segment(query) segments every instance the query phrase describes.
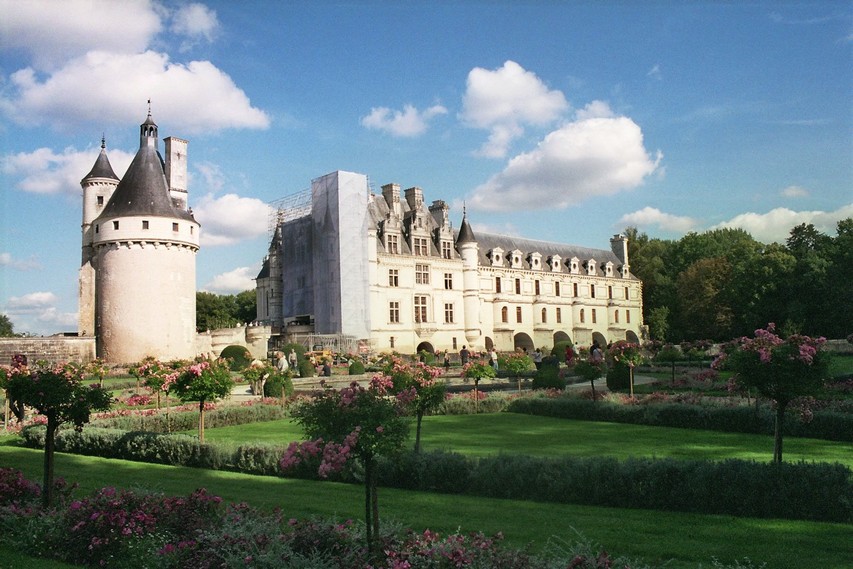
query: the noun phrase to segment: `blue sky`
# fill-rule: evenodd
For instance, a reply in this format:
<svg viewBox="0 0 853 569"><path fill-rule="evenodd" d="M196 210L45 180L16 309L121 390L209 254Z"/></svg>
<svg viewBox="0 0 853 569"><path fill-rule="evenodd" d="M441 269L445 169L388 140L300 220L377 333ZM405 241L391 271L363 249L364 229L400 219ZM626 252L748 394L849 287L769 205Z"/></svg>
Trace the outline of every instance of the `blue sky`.
<svg viewBox="0 0 853 569"><path fill-rule="evenodd" d="M806 221L833 235L837 220L853 216L853 130L851 58L853 11L849 2L718 3L714 2L326 2L223 1L206 3L91 0L36 1L0 0L0 308L21 332L44 334L76 330L81 211L79 182L95 161L103 134L114 170L121 176L138 147L138 125L146 118L148 98L161 135L189 139L189 202L202 226L202 248L198 255L198 289L230 294L250 288L267 249L268 203L308 188L312 179L338 169L367 174L375 191L390 182L423 188L426 200L445 199L458 228L464 201L473 229L608 249L610 236L632 225L653 237L671 238L719 227L742 227L763 242L783 241L792 227Z"/></svg>

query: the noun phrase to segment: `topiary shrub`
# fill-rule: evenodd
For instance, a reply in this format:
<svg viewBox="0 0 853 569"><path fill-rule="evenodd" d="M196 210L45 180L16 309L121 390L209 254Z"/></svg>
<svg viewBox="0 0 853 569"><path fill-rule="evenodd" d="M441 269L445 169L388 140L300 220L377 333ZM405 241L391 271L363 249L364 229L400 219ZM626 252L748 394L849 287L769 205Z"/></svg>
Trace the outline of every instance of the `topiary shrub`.
<svg viewBox="0 0 853 569"><path fill-rule="evenodd" d="M537 371L532 383L532 389L557 389L561 390L565 389L566 381L560 374L559 365L554 358L548 358L547 361L543 361L541 368Z"/></svg>
<svg viewBox="0 0 853 569"><path fill-rule="evenodd" d="M617 362L607 371L606 382L608 388L611 392L624 391L628 390L630 387L630 371L629 367Z"/></svg>
<svg viewBox="0 0 853 569"><path fill-rule="evenodd" d="M309 360L304 359L300 360L298 365L299 373L300 377L314 377L316 374L316 370Z"/></svg>
<svg viewBox="0 0 853 569"><path fill-rule="evenodd" d="M350 363L348 371L349 375L361 375L365 373L365 369L364 365L360 359L355 359Z"/></svg>
<svg viewBox="0 0 853 569"><path fill-rule="evenodd" d="M248 367L252 359L251 353L245 347L237 345L229 345L220 352L220 357L228 360L230 371L240 371Z"/></svg>
<svg viewBox="0 0 853 569"><path fill-rule="evenodd" d="M283 373L275 373L270 376L265 383L263 389L265 397L288 397L292 396L294 392L294 388L290 371Z"/></svg>

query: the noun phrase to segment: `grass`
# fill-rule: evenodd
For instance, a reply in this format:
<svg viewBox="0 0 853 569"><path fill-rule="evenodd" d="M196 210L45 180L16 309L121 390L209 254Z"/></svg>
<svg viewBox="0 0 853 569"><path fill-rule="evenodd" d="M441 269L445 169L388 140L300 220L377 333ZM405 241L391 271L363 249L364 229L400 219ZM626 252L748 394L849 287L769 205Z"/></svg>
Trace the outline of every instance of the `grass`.
<svg viewBox="0 0 853 569"><path fill-rule="evenodd" d="M773 454L773 437L768 436L598 422L578 421L509 413L434 416L423 418L422 445L425 450L443 449L473 456L484 456L502 453L538 456L611 456L621 459L632 457L723 460L731 458L770 462ZM205 441L239 444L252 441L283 445L303 438L300 426L288 420L281 420L205 430ZM783 440L785 461L839 462L853 469L853 444L834 441L788 437Z"/></svg>
<svg viewBox="0 0 853 569"><path fill-rule="evenodd" d="M770 520L540 503L413 492L383 488L379 491L382 520L395 520L417 530L430 529L444 533L456 531L504 532L507 545L519 547L531 544L535 550L542 548L552 535L571 543L576 540L576 531L604 546L610 553L641 557L650 564L670 560L667 569L697 569L701 563L706 568L713 557L725 562L746 556L755 561L766 562L769 569L792 569L806 566L836 569L853 567L853 554L849 547L853 534L852 525L782 520ZM361 519L363 508L363 488L354 485L253 476L233 473L156 465L63 454L58 453L55 474L80 483L80 492L88 492L104 486L152 488L169 494L186 494L199 487L204 487L228 501L243 501L266 509L281 508L286 517L334 516L340 519ZM0 464L21 468L30 479L40 480L43 452L15 446L16 437L0 438Z"/></svg>

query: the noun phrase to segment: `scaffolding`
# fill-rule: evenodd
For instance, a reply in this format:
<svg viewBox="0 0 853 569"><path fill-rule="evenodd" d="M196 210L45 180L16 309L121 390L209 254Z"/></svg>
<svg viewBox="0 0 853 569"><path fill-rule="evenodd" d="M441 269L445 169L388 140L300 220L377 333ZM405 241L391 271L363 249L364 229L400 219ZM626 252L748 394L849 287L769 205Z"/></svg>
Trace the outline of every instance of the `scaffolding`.
<svg viewBox="0 0 853 569"><path fill-rule="evenodd" d="M276 228L283 223L296 219L310 215L312 208L312 193L310 188L308 188L276 200L269 202L270 210L268 222L268 234L271 239Z"/></svg>

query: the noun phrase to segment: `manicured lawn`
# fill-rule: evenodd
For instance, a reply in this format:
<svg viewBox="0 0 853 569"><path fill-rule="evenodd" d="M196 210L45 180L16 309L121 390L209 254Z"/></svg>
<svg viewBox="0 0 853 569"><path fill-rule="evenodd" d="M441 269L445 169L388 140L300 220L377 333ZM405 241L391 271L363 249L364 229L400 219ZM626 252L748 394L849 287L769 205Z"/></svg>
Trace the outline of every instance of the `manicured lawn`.
<svg viewBox="0 0 853 569"><path fill-rule="evenodd" d="M723 460L732 458L761 461L772 461L773 437L768 436L569 420L509 413L494 414L435 416L423 419L422 444L425 450L435 449L450 450L473 456L482 456L503 453L543 456L612 456L617 458L644 457ZM299 425L286 420L205 430L205 440L238 443L254 441L286 445L291 441L303 439ZM783 455L786 461L840 462L853 469L853 443L785 437Z"/></svg>
<svg viewBox="0 0 853 569"><path fill-rule="evenodd" d="M781 569L809 567L839 569L853 567L853 555L849 546L853 537L853 525L742 518L525 502L380 489L380 506L383 520L393 519L418 530L429 529L443 533L457 531L504 532L508 545L521 546L529 543L539 549L552 537L575 542L576 531L601 544L611 553L642 557L648 562L672 560L667 569L696 569L700 563L707 568L712 557L728 562L746 556L755 561L767 562L769 568ZM171 494L186 494L198 487L204 487L228 501L242 501L265 508L281 507L286 517L331 516L360 519L363 508L363 491L362 487L335 483L294 480L111 460L61 454L57 454L56 475L79 483L85 493L103 486L152 488ZM0 464L20 468L32 479L40 480L43 452L13 446L14 438L0 439ZM589 483L606 484L606 479Z"/></svg>

